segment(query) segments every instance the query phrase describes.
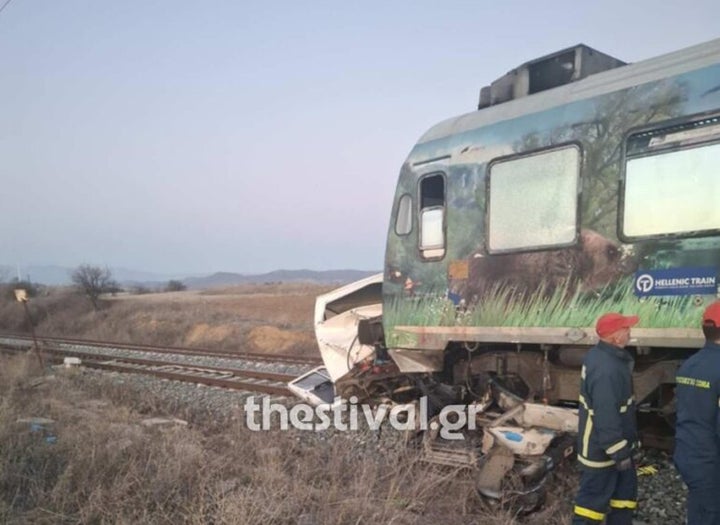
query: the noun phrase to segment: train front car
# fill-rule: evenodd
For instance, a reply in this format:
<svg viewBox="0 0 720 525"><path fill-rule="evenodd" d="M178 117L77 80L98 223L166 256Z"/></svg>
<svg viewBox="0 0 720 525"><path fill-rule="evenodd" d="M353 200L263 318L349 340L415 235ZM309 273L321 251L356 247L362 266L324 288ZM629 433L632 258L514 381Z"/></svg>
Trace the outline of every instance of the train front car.
<svg viewBox="0 0 720 525"><path fill-rule="evenodd" d="M492 472L505 472L529 456L541 457L559 443L567 454L568 415L546 426L549 438L530 450L519 445L530 441L526 413L577 406L581 358L596 340L593 327L597 317L608 310L640 315L630 346L636 360L634 376L636 401L647 420L645 439L653 445L665 439L658 428L672 420L672 385L677 364L703 343L698 321L705 306L717 297L720 258L720 40L630 65L581 45L522 65L481 91L480 110L440 123L424 134L401 169L388 236L383 288L383 347L419 395L427 395L432 413L451 403L481 404L478 465L492 465ZM426 447L432 457L453 458L440 439ZM480 471L486 493L497 493L502 482ZM536 473L538 461L521 468Z"/></svg>
<svg viewBox="0 0 720 525"><path fill-rule="evenodd" d="M720 39L630 66L582 45L523 64L482 90L477 111L439 123L420 139L401 169L389 227L384 272L318 297L315 316L316 334L325 365L290 384L292 391L316 405L342 402L420 404L431 421L425 421L422 454L428 461L476 469L477 488L487 496L506 499L514 494L520 505L534 507L540 500L543 483L556 464L574 453L581 363L596 337L593 326L599 314L612 311L640 315L629 348L635 358L634 387L645 444L668 447L672 439L674 374L680 362L703 343L699 323L703 309L718 296L720 248Z"/></svg>

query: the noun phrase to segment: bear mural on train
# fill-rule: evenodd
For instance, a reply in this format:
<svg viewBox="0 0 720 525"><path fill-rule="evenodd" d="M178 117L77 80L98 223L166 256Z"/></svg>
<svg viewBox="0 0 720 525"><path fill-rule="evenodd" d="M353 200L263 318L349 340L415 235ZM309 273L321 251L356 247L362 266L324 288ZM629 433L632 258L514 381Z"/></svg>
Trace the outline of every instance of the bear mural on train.
<svg viewBox="0 0 720 525"><path fill-rule="evenodd" d="M634 273L637 268L637 262L631 246L622 245L590 229L582 229L577 244L567 248L500 255L489 257L478 251L468 258L468 278L461 280L449 280L449 295L458 302L462 301L465 307L476 304L493 289L504 288L512 296L518 299L538 295L550 297L560 291L566 298L586 294L597 295L613 283Z"/></svg>

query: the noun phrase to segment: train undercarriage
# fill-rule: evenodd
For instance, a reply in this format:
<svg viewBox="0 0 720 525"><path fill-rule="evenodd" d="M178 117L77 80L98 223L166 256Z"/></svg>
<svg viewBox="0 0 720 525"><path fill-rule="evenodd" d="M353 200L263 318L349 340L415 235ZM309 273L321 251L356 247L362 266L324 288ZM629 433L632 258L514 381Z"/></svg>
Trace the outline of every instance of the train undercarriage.
<svg viewBox="0 0 720 525"><path fill-rule="evenodd" d="M402 369L385 346L378 284L382 276L376 276L320 296L316 306L316 333L325 364L322 380L314 385L305 381L302 391L291 382L291 388L307 400L312 400L311 388L324 389L325 398L315 402L348 402L378 406L416 406L422 402L427 421L419 421L410 441L416 445L424 460L438 464L475 470L476 488L485 497L513 502L521 509L531 510L542 503L544 488L555 467L574 456L578 422L577 401L579 396L580 370L587 347L535 344L493 344L470 342L452 342L442 353L442 366L438 371L408 372ZM681 354L672 350L637 348L634 376L635 395L642 423L641 436L649 446L666 448L671 445L674 410L672 389ZM327 398L328 382L333 383L331 398ZM453 432L442 432L448 426Z"/></svg>

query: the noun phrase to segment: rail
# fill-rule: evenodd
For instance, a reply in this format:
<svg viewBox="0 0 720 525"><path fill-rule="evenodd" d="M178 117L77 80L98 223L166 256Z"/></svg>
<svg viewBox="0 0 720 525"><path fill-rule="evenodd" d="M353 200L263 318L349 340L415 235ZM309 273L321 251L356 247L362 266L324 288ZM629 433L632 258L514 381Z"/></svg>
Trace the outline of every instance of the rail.
<svg viewBox="0 0 720 525"><path fill-rule="evenodd" d="M80 359L84 367L123 373L133 373L153 376L159 378L251 392L282 396L292 396L285 384L294 379L296 375L236 368L199 365L161 360L117 355L114 350L136 350L156 352L167 348L148 345L119 345L114 342L93 341L87 344L86 340L53 338L39 338L41 352L49 362L62 363L66 357L75 357ZM16 354L25 352L30 348L28 336L0 334L7 341L0 344L0 351L7 354ZM181 352L175 353L168 351L159 353L182 356L218 357L215 352L193 352L188 348ZM98 353L85 352L61 347L68 344L92 346ZM246 354L237 354L221 353L223 358L247 359ZM297 359L289 360L273 359L270 361L298 365ZM13 340L23 344L15 344L8 342Z"/></svg>

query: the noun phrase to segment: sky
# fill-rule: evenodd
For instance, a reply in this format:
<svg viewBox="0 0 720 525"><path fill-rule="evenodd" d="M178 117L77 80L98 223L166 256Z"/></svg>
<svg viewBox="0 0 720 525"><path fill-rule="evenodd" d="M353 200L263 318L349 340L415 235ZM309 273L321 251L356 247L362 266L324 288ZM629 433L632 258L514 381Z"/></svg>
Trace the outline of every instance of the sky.
<svg viewBox="0 0 720 525"><path fill-rule="evenodd" d="M635 62L719 37L720 3L716 0L616 1L382 1L274 2L154 0L0 0L0 85L0 265L58 265L72 267L85 263L174 275L216 272L261 273L278 269L381 269L394 190L400 167L418 138L436 122L476 109L479 89L522 63L581 42L627 62Z"/></svg>

